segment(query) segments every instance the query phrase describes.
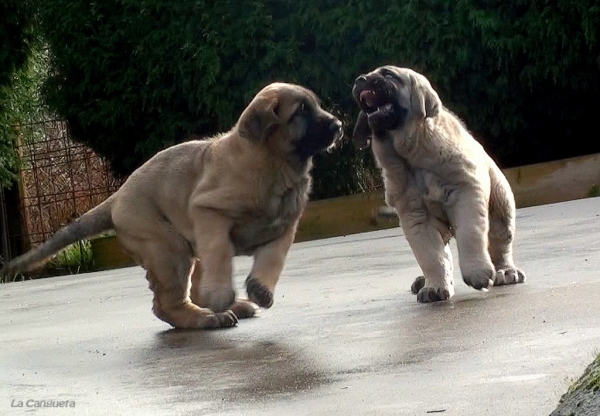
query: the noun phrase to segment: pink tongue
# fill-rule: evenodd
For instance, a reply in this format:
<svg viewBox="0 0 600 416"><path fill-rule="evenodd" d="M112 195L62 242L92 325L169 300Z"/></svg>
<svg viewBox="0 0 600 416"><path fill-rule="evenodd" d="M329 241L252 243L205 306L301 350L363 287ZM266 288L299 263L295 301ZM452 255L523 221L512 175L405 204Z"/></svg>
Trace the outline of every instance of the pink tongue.
<svg viewBox="0 0 600 416"><path fill-rule="evenodd" d="M365 90L361 92L358 99L369 107L374 107L375 105L376 96L373 90Z"/></svg>

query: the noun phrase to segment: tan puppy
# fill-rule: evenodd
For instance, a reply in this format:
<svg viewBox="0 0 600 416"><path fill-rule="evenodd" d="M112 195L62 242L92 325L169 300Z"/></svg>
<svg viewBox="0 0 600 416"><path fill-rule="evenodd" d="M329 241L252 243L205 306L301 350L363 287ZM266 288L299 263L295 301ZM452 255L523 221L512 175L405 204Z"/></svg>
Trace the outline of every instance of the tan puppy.
<svg viewBox="0 0 600 416"><path fill-rule="evenodd" d="M504 175L478 142L473 138L456 116L446 109L426 78L410 69L385 66L357 78L353 88L353 95L361 110L356 126L353 139L358 146L365 147L370 143L375 157L383 173L387 204L396 209L406 238L424 275L416 280L412 288L419 302L431 302L449 299L454 293L452 258L448 243L452 236L456 238L462 275L465 282L474 289L484 289L490 286L525 282L525 274L514 265L512 247L515 230L515 209L514 196Z"/></svg>
<svg viewBox="0 0 600 416"><path fill-rule="evenodd" d="M186 142L161 151L133 173L118 191L107 200L55 234L51 239L5 266L4 273L27 271L68 244L113 228L122 246L147 272L146 276L154 293L153 310L157 317L178 328L208 328L232 326L241 318L254 315L256 306L246 301L236 301L232 281L232 258L237 255L253 255L254 263L246 284L249 300L267 309L273 302L273 291L282 270L287 253L294 239L298 221L306 205L311 184L312 156L338 142L342 135L341 121L321 108L316 94L300 86L275 82L259 92L242 114L237 124L231 131L208 140Z"/></svg>

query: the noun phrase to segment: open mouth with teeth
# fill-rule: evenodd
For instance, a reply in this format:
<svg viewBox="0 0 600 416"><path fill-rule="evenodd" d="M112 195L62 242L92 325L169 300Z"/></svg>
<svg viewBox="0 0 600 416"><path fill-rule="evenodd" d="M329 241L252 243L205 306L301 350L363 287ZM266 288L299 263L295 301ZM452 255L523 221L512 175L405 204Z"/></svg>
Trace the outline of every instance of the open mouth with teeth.
<svg viewBox="0 0 600 416"><path fill-rule="evenodd" d="M393 111L393 107L392 103L386 102L382 98L382 94L377 94L375 90L369 89L365 89L359 93L359 102L362 110L370 117L384 114L389 113Z"/></svg>
<svg viewBox="0 0 600 416"><path fill-rule="evenodd" d="M380 82L368 82L355 85L354 96L360 108L366 115L369 127L377 136L387 131L395 129L402 119L404 112L398 105L394 97L394 90L389 86L385 86Z"/></svg>

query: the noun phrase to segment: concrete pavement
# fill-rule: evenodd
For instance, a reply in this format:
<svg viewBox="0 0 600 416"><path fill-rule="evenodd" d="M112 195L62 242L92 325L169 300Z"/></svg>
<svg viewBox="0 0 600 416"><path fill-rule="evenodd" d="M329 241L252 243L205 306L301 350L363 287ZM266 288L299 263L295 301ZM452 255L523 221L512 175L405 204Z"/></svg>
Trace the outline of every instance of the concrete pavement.
<svg viewBox="0 0 600 416"><path fill-rule="evenodd" d="M0 414L81 415L419 415L437 414L467 416L506 415L533 416L550 414L562 394L600 349L600 198L521 209L517 221L516 261L529 275L524 285L494 288L486 293L467 288L456 270L457 294L450 302L421 305L408 290L419 270L400 229L294 244L277 290L273 307L231 329L206 332L172 330L151 314L151 295L141 269L134 268L0 285ZM235 285L241 289L251 261L245 258L236 260ZM56 406L62 401L63 407L32 407L47 404Z"/></svg>

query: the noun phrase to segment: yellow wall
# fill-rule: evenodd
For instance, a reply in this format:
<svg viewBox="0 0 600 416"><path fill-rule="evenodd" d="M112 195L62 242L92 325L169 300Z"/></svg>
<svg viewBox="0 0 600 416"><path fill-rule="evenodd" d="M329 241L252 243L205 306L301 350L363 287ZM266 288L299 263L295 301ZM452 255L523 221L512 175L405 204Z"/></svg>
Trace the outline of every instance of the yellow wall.
<svg viewBox="0 0 600 416"><path fill-rule="evenodd" d="M518 208L579 199L598 194L600 190L600 154L586 156L514 168L504 170L513 190ZM383 191L310 202L300 222L295 242L339 236L390 228L398 226L397 218L376 215L377 209L384 206ZM97 269L101 269L133 265L132 261L123 253L115 237L91 240Z"/></svg>
<svg viewBox="0 0 600 416"><path fill-rule="evenodd" d="M518 208L585 198L591 195L600 185L600 153L580 157L513 168L504 170L515 195L516 204ZM384 204L383 191L370 194L363 194L310 202L299 224L296 241L302 241L383 229L398 226L398 220L377 218L373 211Z"/></svg>

